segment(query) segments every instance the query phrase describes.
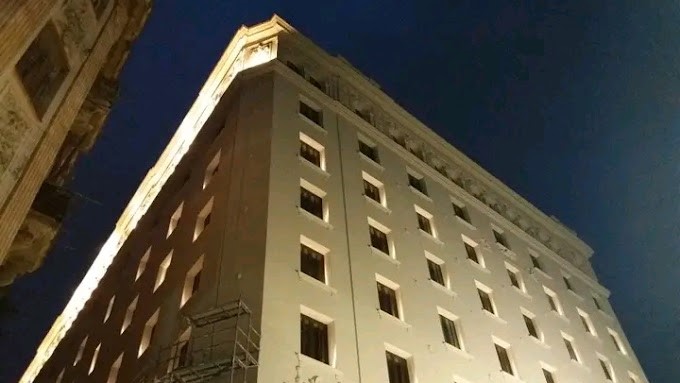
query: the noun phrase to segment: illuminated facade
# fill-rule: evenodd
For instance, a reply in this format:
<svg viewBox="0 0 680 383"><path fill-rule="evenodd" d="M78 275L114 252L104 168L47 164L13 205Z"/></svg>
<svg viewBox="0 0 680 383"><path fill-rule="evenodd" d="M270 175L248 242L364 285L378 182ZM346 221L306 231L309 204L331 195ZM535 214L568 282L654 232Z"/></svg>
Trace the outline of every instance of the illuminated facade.
<svg viewBox="0 0 680 383"><path fill-rule="evenodd" d="M269 21L237 32L165 151L139 187L79 288L44 340L21 382L309 382L468 382L648 382L607 300L609 292L597 282L588 260L593 251L557 221L543 214L403 110L344 60L329 56L276 16Z"/></svg>
<svg viewBox="0 0 680 383"><path fill-rule="evenodd" d="M48 252L65 216L71 197L66 188L76 159L92 147L116 97L118 76L131 47L145 22L150 10L150 0L77 0L55 1L33 0L7 0L0 2L0 145L0 289L12 284L17 277L37 269Z"/></svg>

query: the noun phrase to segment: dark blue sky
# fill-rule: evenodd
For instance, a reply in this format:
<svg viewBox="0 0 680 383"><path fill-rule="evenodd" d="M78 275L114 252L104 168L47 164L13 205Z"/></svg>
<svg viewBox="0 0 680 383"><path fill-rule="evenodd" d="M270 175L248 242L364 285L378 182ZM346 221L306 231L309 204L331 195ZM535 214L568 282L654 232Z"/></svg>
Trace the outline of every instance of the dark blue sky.
<svg viewBox="0 0 680 383"><path fill-rule="evenodd" d="M411 5L394 5L395 1L294 2L290 1L158 0L145 30L135 45L121 80L121 96L95 148L78 166L73 189L95 202L77 202L56 248L39 271L18 281L9 297L18 312L12 317L0 319L0 382L16 382L56 315L61 311L143 175L156 159L188 109L203 82L238 26L268 19L274 11L329 52L341 54L371 78L406 109L546 213L555 215L595 249L593 262L601 282L612 291L611 301L651 383L680 382L680 65L680 6L675 1L585 1L581 2L533 1L413 1Z"/></svg>

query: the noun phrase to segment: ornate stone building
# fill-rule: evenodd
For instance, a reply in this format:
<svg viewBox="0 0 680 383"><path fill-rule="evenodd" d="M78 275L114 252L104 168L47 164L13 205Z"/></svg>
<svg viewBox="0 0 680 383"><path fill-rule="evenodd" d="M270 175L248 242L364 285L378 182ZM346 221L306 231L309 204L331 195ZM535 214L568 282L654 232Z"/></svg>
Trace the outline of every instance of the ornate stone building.
<svg viewBox="0 0 680 383"><path fill-rule="evenodd" d="M118 76L134 41L145 23L151 8L151 0L10 0L0 2L0 288L6 288L19 276L39 267L60 227L72 196L66 189L73 166L79 155L92 147L117 95Z"/></svg>

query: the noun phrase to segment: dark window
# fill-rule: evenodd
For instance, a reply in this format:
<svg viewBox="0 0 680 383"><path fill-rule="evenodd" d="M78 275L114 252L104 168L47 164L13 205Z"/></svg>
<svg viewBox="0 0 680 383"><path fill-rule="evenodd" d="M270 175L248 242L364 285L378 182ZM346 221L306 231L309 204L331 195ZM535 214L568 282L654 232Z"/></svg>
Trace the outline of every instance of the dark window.
<svg viewBox="0 0 680 383"><path fill-rule="evenodd" d="M360 140L359 141L359 147L360 153L361 153L372 160L377 163L379 163L379 160L377 148L375 145L370 145Z"/></svg>
<svg viewBox="0 0 680 383"><path fill-rule="evenodd" d="M189 347L189 341L185 341L179 346L177 354L177 367L181 367L186 365L188 361Z"/></svg>
<svg viewBox="0 0 680 383"><path fill-rule="evenodd" d="M205 217L203 221L203 226L204 228L208 226L211 220L211 213L208 213Z"/></svg>
<svg viewBox="0 0 680 383"><path fill-rule="evenodd" d="M380 190L379 188L370 182L364 179L363 181L364 185L364 192L366 196L379 203L382 203L381 199Z"/></svg>
<svg viewBox="0 0 680 383"><path fill-rule="evenodd" d="M410 383L409 373L407 360L388 351L386 351L386 356L388 371L388 377L389 383Z"/></svg>
<svg viewBox="0 0 680 383"><path fill-rule="evenodd" d="M433 233L430 219L424 216L419 213L415 213L417 214L418 225L419 229L431 235L433 235Z"/></svg>
<svg viewBox="0 0 680 383"><path fill-rule="evenodd" d="M301 313L301 353L312 358L327 364L329 363L328 326Z"/></svg>
<svg viewBox="0 0 680 383"><path fill-rule="evenodd" d="M200 270L194 275L192 283L192 295L197 292L200 286L201 276L202 270Z"/></svg>
<svg viewBox="0 0 680 383"><path fill-rule="evenodd" d="M575 350L571 341L565 338L563 338L564 340L565 346L567 350L571 360L578 361L578 358L576 354Z"/></svg>
<svg viewBox="0 0 680 383"><path fill-rule="evenodd" d="M475 248L466 242L464 242L464 244L466 251L468 259L472 260L473 261L478 264L480 264L479 258L475 249Z"/></svg>
<svg viewBox="0 0 680 383"><path fill-rule="evenodd" d="M397 299L396 291L384 285L377 281L377 286L379 301L380 309L385 312L395 317L399 318L400 316Z"/></svg>
<svg viewBox="0 0 680 383"><path fill-rule="evenodd" d="M616 350L622 353L624 353L623 352L618 340L617 339L614 334L611 333L609 334L615 346Z"/></svg>
<svg viewBox="0 0 680 383"><path fill-rule="evenodd" d="M468 213L465 207L462 206L455 203L452 203L453 208L454 210L454 214L458 217L469 223L470 223L470 218Z"/></svg>
<svg viewBox="0 0 680 383"><path fill-rule="evenodd" d="M320 281L325 283L325 266L324 255L301 243L301 271L306 274Z"/></svg>
<svg viewBox="0 0 680 383"><path fill-rule="evenodd" d="M296 73L299 75L304 77L304 70L299 66L290 61L288 61L287 60L286 65Z"/></svg>
<svg viewBox="0 0 680 383"><path fill-rule="evenodd" d="M537 256L530 254L531 261L533 266L534 267L539 270L542 270L542 266Z"/></svg>
<svg viewBox="0 0 680 383"><path fill-rule="evenodd" d="M602 310L602 308L599 301L598 300L595 296L593 296L593 300L595 305L598 310Z"/></svg>
<svg viewBox="0 0 680 383"><path fill-rule="evenodd" d="M445 283L441 265L429 259L427 259L428 268L429 272L430 279L445 287Z"/></svg>
<svg viewBox="0 0 680 383"><path fill-rule="evenodd" d="M445 342L461 350L461 347L459 337L456 327L455 322L449 319L442 315L440 315L440 322L441 326L444 336Z"/></svg>
<svg viewBox="0 0 680 383"><path fill-rule="evenodd" d="M315 87L323 92L325 92L326 91L324 83L311 76L309 76L308 79L309 82Z"/></svg>
<svg viewBox="0 0 680 383"><path fill-rule="evenodd" d="M507 272L512 285L513 286L519 289L521 289L521 288L517 274L517 273L508 269Z"/></svg>
<svg viewBox="0 0 680 383"><path fill-rule="evenodd" d="M300 143L300 156L317 166L321 168L321 155L320 151L311 146L305 142L301 140Z"/></svg>
<svg viewBox="0 0 680 383"><path fill-rule="evenodd" d="M599 362L600 364L606 379L611 381L613 380L612 377L609 367L606 362L601 359L599 359Z"/></svg>
<svg viewBox="0 0 680 383"><path fill-rule="evenodd" d="M555 383L555 381L552 372L549 371L545 369L543 369L543 373L546 381L546 383Z"/></svg>
<svg viewBox="0 0 680 383"><path fill-rule="evenodd" d="M495 241L499 244L506 248L509 248L507 241L503 233L501 233L495 230L492 230L494 235Z"/></svg>
<svg viewBox="0 0 680 383"><path fill-rule="evenodd" d="M564 276L563 275L563 279L566 286L568 290L573 291L573 287L568 277Z"/></svg>
<svg viewBox="0 0 680 383"><path fill-rule="evenodd" d="M408 179L409 185L420 192L425 195L427 195L427 190L424 178L420 178L408 173Z"/></svg>
<svg viewBox="0 0 680 383"><path fill-rule="evenodd" d="M299 107L299 112L304 116L318 125L323 126L322 116L322 112L312 107L301 101L300 100Z"/></svg>
<svg viewBox="0 0 680 383"><path fill-rule="evenodd" d="M486 292L478 288L478 292L482 306L484 310L493 314L495 314L493 306L490 295Z"/></svg>
<svg viewBox="0 0 680 383"><path fill-rule="evenodd" d="M510 360L507 349L495 343L495 347L502 371L514 375L513 369Z"/></svg>
<svg viewBox="0 0 680 383"><path fill-rule="evenodd" d="M590 325L588 321L584 315L579 314L580 319L583 325L586 332L592 334L592 330Z"/></svg>
<svg viewBox="0 0 680 383"><path fill-rule="evenodd" d="M387 236L385 233L376 228L369 224L369 232L370 236L371 246L387 254L390 254Z"/></svg>
<svg viewBox="0 0 680 383"><path fill-rule="evenodd" d="M559 312L555 298L551 295L546 293L547 298L552 311L557 312Z"/></svg>
<svg viewBox="0 0 680 383"><path fill-rule="evenodd" d="M302 208L306 211L319 218L323 219L323 203L322 198L311 192L303 187L301 187L300 202Z"/></svg>
<svg viewBox="0 0 680 383"><path fill-rule="evenodd" d="M533 319L523 314L523 318L527 328L529 334L533 337L537 339L539 339L538 331L537 330Z"/></svg>
<svg viewBox="0 0 680 383"><path fill-rule="evenodd" d="M61 40L56 28L52 22L48 22L16 64L16 70L25 90L29 97L39 118L43 116L51 104L54 97L63 83L69 71L68 63Z"/></svg>

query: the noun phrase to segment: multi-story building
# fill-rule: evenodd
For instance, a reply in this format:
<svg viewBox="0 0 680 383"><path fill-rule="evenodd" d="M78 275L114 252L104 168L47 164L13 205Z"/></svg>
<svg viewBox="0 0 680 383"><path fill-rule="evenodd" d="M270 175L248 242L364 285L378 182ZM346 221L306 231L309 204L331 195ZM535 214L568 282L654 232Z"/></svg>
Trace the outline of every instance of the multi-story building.
<svg viewBox="0 0 680 383"><path fill-rule="evenodd" d="M93 145L117 95L117 82L121 68L150 11L150 0L5 0L0 2L0 289L8 286L19 276L39 267L60 227L72 195L66 189L75 160Z"/></svg>
<svg viewBox="0 0 680 383"><path fill-rule="evenodd" d="M139 187L86 276L42 343L21 382L337 382L444 383L513 382L542 383L647 382L646 378L607 300L609 292L598 283L588 260L593 251L572 232L550 217L546 216L415 119L343 59L331 57L275 15L270 21L237 32L164 152Z"/></svg>

